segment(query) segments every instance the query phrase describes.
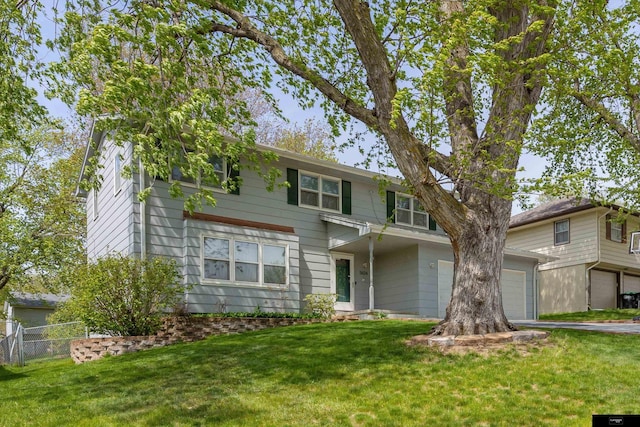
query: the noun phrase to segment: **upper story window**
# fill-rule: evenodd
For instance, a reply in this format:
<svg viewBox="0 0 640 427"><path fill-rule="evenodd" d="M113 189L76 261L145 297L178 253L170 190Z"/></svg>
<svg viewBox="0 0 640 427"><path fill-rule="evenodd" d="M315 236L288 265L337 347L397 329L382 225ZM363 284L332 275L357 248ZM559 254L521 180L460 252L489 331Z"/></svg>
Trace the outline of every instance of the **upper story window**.
<svg viewBox="0 0 640 427"><path fill-rule="evenodd" d="M352 211L352 197L351 182L346 180L295 169L287 168L287 181L288 185L287 194L287 203L291 205L321 209L344 214L351 215Z"/></svg>
<svg viewBox="0 0 640 427"><path fill-rule="evenodd" d="M277 242L266 242L227 238L223 236L213 237L203 237L203 275L204 279L214 280L218 283L224 282L245 284L249 285L282 286L288 284L288 262L287 258L288 246Z"/></svg>
<svg viewBox="0 0 640 427"><path fill-rule="evenodd" d="M428 214L418 200L410 196L396 194L396 223L428 228Z"/></svg>
<svg viewBox="0 0 640 427"><path fill-rule="evenodd" d="M171 177L174 180L198 186L205 186L215 188L221 188L223 183L227 178L227 163L225 159L219 156L211 156L207 162L213 167L213 174L206 174L201 170L196 178L184 175L179 166L173 166Z"/></svg>
<svg viewBox="0 0 640 427"><path fill-rule="evenodd" d="M341 199L341 180L329 177L301 171L299 180L300 184L299 188L300 194L299 200L301 206L315 207L327 210L336 211L340 211L341 207L340 203Z"/></svg>
<svg viewBox="0 0 640 427"><path fill-rule="evenodd" d="M566 244L570 242L570 233L569 235L570 227L570 223L568 219L563 220L554 222L554 244L559 245Z"/></svg>
<svg viewBox="0 0 640 427"><path fill-rule="evenodd" d="M607 214L606 219L606 238L614 242L622 243L626 243L626 220L621 222L616 219L616 217L609 214Z"/></svg>

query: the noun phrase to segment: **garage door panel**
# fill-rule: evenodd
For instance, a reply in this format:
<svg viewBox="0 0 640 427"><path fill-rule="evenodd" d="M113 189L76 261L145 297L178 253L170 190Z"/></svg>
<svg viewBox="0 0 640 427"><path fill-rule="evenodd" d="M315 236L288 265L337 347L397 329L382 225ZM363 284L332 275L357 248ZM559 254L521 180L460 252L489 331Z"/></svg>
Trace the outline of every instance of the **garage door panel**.
<svg viewBox="0 0 640 427"><path fill-rule="evenodd" d="M502 290L503 307L507 318L514 320L526 319L526 272L522 271L503 269L501 282ZM438 313L440 318L444 318L446 312L446 308L450 300L453 280L453 263L448 261L438 261Z"/></svg>
<svg viewBox="0 0 640 427"><path fill-rule="evenodd" d="M640 277L638 276L633 276L625 274L624 277L624 292L640 292Z"/></svg>
<svg viewBox="0 0 640 427"><path fill-rule="evenodd" d="M611 272L598 270L591 270L591 309L612 309L617 307L617 275L615 272Z"/></svg>

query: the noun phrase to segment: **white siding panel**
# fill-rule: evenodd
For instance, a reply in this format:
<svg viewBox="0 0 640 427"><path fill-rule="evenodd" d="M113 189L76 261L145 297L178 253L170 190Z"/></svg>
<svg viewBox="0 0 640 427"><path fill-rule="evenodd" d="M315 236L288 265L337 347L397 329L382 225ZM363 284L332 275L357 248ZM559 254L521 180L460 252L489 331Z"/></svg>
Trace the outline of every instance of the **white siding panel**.
<svg viewBox="0 0 640 427"><path fill-rule="evenodd" d="M588 263L597 261L597 254L596 224L597 214L595 210L564 217L559 217L534 225L515 229L508 232L506 246L528 250L560 258L558 260L546 263L540 266L540 270L545 270L564 267L572 265ZM554 221L570 219L570 243L562 245L554 245Z"/></svg>

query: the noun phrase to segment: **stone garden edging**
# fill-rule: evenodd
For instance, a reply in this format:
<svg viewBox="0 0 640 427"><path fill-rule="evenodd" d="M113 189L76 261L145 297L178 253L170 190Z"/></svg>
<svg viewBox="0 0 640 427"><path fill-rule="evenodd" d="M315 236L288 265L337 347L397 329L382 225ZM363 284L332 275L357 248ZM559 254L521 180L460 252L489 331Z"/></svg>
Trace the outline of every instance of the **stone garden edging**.
<svg viewBox="0 0 640 427"><path fill-rule="evenodd" d="M75 340L70 343L71 357L76 364L99 359L107 355L113 356L180 343L198 341L213 335L225 335L278 327L315 323L336 321L357 320L346 317L341 317L328 320L318 319L283 318L237 318L215 317L195 317L186 316L182 317L164 317L162 326L157 334L149 336L137 336L94 338Z"/></svg>

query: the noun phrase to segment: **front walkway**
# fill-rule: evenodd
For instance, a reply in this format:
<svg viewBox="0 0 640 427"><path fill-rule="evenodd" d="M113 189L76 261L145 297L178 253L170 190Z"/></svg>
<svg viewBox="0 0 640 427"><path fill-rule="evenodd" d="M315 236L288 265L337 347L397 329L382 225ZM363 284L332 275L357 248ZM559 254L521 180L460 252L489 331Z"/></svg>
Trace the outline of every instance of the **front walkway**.
<svg viewBox="0 0 640 427"><path fill-rule="evenodd" d="M512 321L513 324L519 327L554 329L572 329L592 331L625 334L640 334L640 323L608 323L586 322L562 322L540 321L526 321Z"/></svg>

